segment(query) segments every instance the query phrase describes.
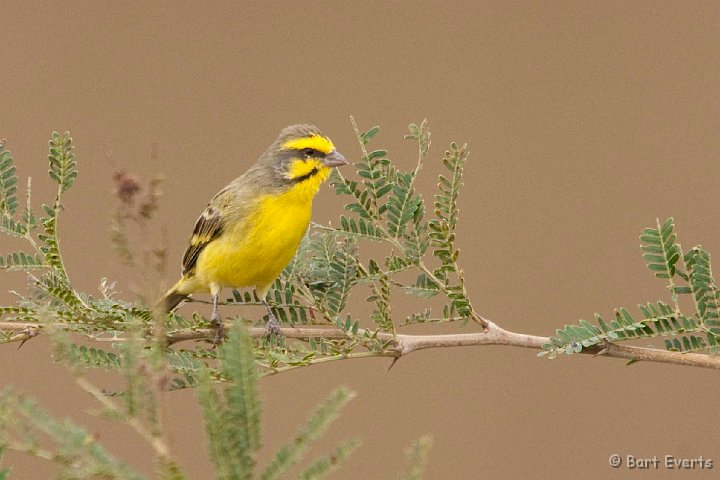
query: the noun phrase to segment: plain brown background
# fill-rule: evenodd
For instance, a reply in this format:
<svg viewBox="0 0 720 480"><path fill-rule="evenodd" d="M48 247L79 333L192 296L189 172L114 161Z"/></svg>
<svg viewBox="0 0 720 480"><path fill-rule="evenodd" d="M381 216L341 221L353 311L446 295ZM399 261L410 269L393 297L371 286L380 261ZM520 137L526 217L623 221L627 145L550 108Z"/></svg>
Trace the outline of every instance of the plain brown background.
<svg viewBox="0 0 720 480"><path fill-rule="evenodd" d="M510 330L547 335L565 323L652 300L667 299L664 282L652 278L640 258L638 233L658 217L675 216L683 246L698 244L719 253L720 7L717 2L317 2L3 2L0 14L0 135L14 154L21 176L33 176L36 205L51 198L46 162L46 143L52 129L73 132L81 177L66 197L60 235L68 269L78 289L94 292L103 275L115 280L129 300L138 274L121 266L109 243L109 217L113 211L111 172L121 167L146 178L155 171L167 175L158 226L167 229L173 277L194 220L217 189L246 169L286 124L315 122L349 159L360 156L348 119L352 113L362 128L383 126L375 144L389 149L392 159L408 168L415 163L415 148L401 139L408 123L429 119L434 143L419 188L430 199L443 150L450 141L467 142L470 148L458 241L471 295L480 313ZM712 371L590 358L537 359L534 351L495 347L422 351L402 360L389 372L386 358L337 362L263 379L265 462L270 451L289 438L313 406L338 384L345 384L359 393L313 454L320 454L340 439L356 436L365 442L336 478L392 478L404 465L403 449L423 432L435 435L426 478L715 478L720 467L717 422L718 374ZM47 342L39 337L18 350L11 344L0 349L0 381L36 398L49 412L74 418L99 434L110 450L147 473L153 470L148 446L132 432L84 413L96 406L49 357ZM167 419L173 451L191 478L209 478L211 469L193 392L169 394ZM609 454L714 458L715 470L688 473L610 469ZM48 478L55 470L41 461L8 454L14 479ZM325 223L342 213L341 203L326 185L315 203L314 219ZM9 290L23 288L23 276L1 274L0 300L12 302ZM411 308L411 298L397 296L398 310ZM1 237L4 253L20 245Z"/></svg>

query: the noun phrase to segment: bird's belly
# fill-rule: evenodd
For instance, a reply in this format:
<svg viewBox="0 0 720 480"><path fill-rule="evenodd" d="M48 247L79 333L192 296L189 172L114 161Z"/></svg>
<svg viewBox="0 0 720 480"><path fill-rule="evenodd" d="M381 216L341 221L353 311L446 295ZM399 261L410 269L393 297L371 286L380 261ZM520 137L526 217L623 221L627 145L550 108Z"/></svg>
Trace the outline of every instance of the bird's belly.
<svg viewBox="0 0 720 480"><path fill-rule="evenodd" d="M301 203L284 201L281 197L267 197L262 201L259 210L249 218L247 224L237 225L235 233L228 235L223 235L208 245L199 257L196 272L203 277L202 282L208 285L214 283L224 287L238 288L254 286L262 291L272 284L293 257L304 235L310 220L311 202Z"/></svg>

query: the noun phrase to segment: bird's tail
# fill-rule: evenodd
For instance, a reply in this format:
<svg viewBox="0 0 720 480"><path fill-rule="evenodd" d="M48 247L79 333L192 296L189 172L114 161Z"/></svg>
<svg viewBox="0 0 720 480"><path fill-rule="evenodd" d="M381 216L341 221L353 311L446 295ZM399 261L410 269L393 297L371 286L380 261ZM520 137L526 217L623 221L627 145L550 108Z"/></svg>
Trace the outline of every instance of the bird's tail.
<svg viewBox="0 0 720 480"><path fill-rule="evenodd" d="M178 292L178 288L181 282L179 282L170 289L160 301L160 305L165 312L170 312L174 310L182 301L189 297L189 295L180 293Z"/></svg>

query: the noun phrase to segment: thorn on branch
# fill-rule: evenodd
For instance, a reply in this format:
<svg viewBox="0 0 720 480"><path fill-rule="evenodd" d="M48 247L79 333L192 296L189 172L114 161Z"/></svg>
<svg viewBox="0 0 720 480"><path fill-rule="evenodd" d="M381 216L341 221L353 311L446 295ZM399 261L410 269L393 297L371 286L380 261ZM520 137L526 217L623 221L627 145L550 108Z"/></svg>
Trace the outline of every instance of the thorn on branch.
<svg viewBox="0 0 720 480"><path fill-rule="evenodd" d="M473 320L474 320L481 325L484 334L489 332L489 321L480 315L474 312L472 312L472 316Z"/></svg>
<svg viewBox="0 0 720 480"><path fill-rule="evenodd" d="M609 350L610 346L610 342L606 341L608 340L603 340L602 342L597 345L601 348L598 352L593 355L595 356L599 356L607 354Z"/></svg>
<svg viewBox="0 0 720 480"><path fill-rule="evenodd" d="M399 360L402 357L399 355L395 357L394 357L391 363L388 367L386 371L389 372L393 367Z"/></svg>
<svg viewBox="0 0 720 480"><path fill-rule="evenodd" d="M10 341L20 341L18 348L19 349L30 339L35 337L39 335L40 331L39 327L35 326L29 326L19 331L11 337Z"/></svg>

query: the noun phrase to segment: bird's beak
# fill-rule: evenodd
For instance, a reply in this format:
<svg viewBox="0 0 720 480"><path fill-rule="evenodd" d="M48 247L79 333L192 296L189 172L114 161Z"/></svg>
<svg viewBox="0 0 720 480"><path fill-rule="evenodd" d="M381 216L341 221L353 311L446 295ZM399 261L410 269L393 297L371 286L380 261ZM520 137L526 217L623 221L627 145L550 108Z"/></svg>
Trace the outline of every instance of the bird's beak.
<svg viewBox="0 0 720 480"><path fill-rule="evenodd" d="M348 164L344 156L335 150L334 150L323 158L323 164L328 167L336 167Z"/></svg>

